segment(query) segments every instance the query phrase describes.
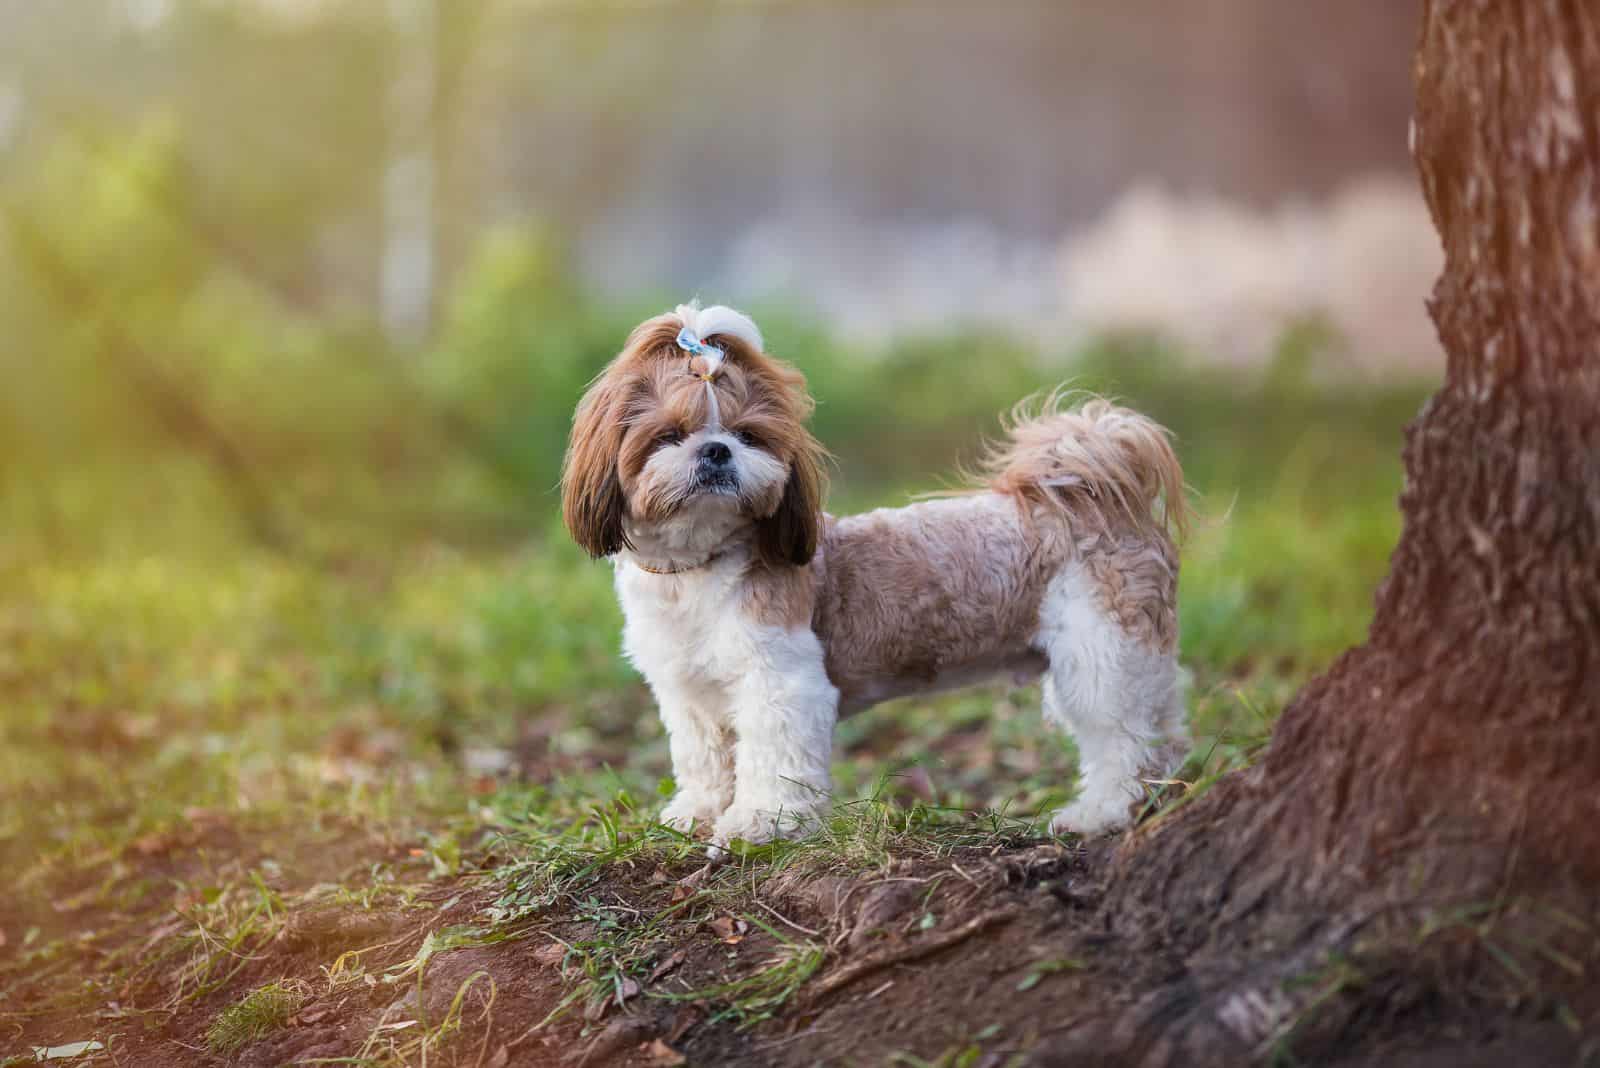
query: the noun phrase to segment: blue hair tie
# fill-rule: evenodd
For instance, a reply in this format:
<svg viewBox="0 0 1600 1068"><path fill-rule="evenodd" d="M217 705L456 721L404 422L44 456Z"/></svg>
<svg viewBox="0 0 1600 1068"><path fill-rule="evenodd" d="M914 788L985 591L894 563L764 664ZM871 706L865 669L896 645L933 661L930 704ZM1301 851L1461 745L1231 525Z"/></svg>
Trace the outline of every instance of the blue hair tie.
<svg viewBox="0 0 1600 1068"><path fill-rule="evenodd" d="M676 344L682 349L692 354L699 355L707 355L712 351L688 326L684 326L679 332L676 338Z"/></svg>
<svg viewBox="0 0 1600 1068"><path fill-rule="evenodd" d="M703 380L710 382L719 371L724 354L723 350L717 347L708 345L697 336L688 326L684 326L677 335L676 340L678 347L691 355L705 358L707 365L707 371L699 376Z"/></svg>

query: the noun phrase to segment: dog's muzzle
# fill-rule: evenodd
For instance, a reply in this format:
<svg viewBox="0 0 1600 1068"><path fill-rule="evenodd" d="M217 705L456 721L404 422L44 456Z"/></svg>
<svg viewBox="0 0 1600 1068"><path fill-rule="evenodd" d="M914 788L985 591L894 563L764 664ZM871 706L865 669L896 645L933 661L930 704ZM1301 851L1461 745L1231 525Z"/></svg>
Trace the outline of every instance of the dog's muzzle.
<svg viewBox="0 0 1600 1068"><path fill-rule="evenodd" d="M718 441L711 441L700 448L696 464L695 483L697 489L716 492L733 491L737 489L738 479L733 466L733 454L728 445Z"/></svg>

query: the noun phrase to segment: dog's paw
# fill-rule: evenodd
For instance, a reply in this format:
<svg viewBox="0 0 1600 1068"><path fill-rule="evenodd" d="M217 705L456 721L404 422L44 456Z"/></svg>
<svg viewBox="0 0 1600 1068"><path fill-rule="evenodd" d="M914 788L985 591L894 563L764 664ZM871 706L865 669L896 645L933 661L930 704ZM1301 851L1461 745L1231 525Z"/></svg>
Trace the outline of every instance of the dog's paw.
<svg viewBox="0 0 1600 1068"><path fill-rule="evenodd" d="M1088 837L1123 829L1133 823L1133 805L1137 799L1120 790L1101 795L1085 794L1070 804L1059 809L1053 814L1050 823L1050 832L1055 835L1072 834Z"/></svg>
<svg viewBox="0 0 1600 1068"><path fill-rule="evenodd" d="M679 790L663 809L657 819L660 824L686 834L691 832L695 826L706 828L715 826L728 806L726 800L705 793Z"/></svg>
<svg viewBox="0 0 1600 1068"><path fill-rule="evenodd" d="M715 825L712 838L714 844L725 846L737 838L751 844L762 844L779 838L790 839L803 837L816 828L819 822L818 814L812 809L794 809L774 810L736 806L725 811Z"/></svg>

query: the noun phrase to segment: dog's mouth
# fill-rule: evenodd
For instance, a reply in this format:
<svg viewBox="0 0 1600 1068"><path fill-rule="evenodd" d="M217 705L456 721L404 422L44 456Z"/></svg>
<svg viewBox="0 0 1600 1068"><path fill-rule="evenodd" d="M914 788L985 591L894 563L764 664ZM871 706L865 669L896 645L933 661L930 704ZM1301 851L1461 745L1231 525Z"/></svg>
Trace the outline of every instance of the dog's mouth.
<svg viewBox="0 0 1600 1068"><path fill-rule="evenodd" d="M696 474L693 486L695 494L716 495L738 495L738 478L733 472L722 470L702 470Z"/></svg>

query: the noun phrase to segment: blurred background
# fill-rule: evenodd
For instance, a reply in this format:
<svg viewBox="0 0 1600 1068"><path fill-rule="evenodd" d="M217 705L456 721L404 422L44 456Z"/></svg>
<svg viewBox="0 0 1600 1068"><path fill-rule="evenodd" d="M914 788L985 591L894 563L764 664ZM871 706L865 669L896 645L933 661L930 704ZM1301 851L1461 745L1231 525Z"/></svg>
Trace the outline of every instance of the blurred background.
<svg viewBox="0 0 1600 1068"><path fill-rule="evenodd" d="M197 806L262 811L302 792L426 780L453 797L483 774L543 782L567 768L666 769L647 695L620 660L606 568L585 562L559 529L555 488L573 402L636 322L690 296L743 306L812 380L818 433L839 457L831 505L844 511L943 486L1015 400L1065 381L1115 392L1171 426L1205 520L1184 561L1184 656L1198 671L1197 725L1257 738L1297 683L1365 631L1370 596L1396 532L1400 433L1441 364L1424 305L1440 256L1406 153L1416 0L951 0L0 0L0 755L0 788L31 800L0 811L0 847L69 843ZM885 765L923 767L924 793L966 804L1042 804L1070 762L1037 755L1036 713L1009 707L1015 767L943 730L916 741L895 710L850 726L843 754L878 754L846 787ZM995 721L995 695L946 700L949 715Z"/></svg>
<svg viewBox="0 0 1600 1068"><path fill-rule="evenodd" d="M961 332L1036 354L1030 390L1070 372L1074 355L1110 335L1158 338L1185 361L1259 368L1309 345L1327 378L1429 375L1438 357L1422 303L1440 258L1405 152L1415 3L1381 0L1341 5L1255 0L1123 4L1102 0L607 3L546 0L71 0L0 0L0 492L13 506L10 534L39 521L65 546L121 525L185 523L218 502L269 540L303 517L388 503L431 513L487 502L465 480L512 488L536 512L546 507L571 401L636 319L693 294L762 312L778 347L817 378L827 432L884 403L863 365L892 364L905 348ZM966 347L913 362L918 376L968 375ZM483 470L436 480L457 459Z"/></svg>

